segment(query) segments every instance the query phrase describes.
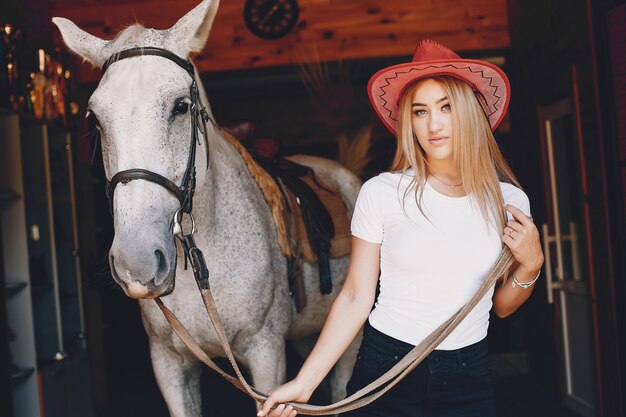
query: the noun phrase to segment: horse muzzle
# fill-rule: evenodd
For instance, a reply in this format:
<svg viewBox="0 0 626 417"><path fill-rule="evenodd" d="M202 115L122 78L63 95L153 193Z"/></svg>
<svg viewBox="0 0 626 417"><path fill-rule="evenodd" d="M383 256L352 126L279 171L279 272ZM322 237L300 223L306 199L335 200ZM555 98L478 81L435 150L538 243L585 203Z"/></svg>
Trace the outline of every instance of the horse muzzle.
<svg viewBox="0 0 626 417"><path fill-rule="evenodd" d="M173 257L169 261L165 250L158 248L142 256L131 249L122 252L117 250L116 251L115 242L109 254L109 260L112 276L114 280L124 291L128 297L137 299L142 298L154 298L166 295L174 291L176 263L175 252Z"/></svg>

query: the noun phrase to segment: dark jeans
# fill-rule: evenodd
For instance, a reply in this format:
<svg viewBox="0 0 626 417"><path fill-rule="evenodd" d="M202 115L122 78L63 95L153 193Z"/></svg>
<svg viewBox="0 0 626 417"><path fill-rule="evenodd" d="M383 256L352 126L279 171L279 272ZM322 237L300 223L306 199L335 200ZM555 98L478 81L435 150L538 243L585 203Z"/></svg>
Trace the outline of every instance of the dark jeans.
<svg viewBox="0 0 626 417"><path fill-rule="evenodd" d="M495 417L495 399L486 339L472 345L452 351L435 350L397 385L368 406L340 415L344 417L394 417L398 416L415 417ZM347 394L350 395L381 376L411 350L414 346L391 337L375 329L367 321L364 330L364 336L361 344L352 376L347 385Z"/></svg>

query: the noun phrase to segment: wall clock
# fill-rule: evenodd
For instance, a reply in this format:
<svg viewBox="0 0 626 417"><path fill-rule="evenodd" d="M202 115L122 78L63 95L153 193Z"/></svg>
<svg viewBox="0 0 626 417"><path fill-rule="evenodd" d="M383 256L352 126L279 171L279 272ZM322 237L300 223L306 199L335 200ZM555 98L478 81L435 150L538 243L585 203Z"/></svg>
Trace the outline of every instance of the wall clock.
<svg viewBox="0 0 626 417"><path fill-rule="evenodd" d="M250 31L257 36L264 39L277 39L286 35L293 29L299 18L299 9L297 0L246 0L244 8L244 19L247 26Z"/></svg>

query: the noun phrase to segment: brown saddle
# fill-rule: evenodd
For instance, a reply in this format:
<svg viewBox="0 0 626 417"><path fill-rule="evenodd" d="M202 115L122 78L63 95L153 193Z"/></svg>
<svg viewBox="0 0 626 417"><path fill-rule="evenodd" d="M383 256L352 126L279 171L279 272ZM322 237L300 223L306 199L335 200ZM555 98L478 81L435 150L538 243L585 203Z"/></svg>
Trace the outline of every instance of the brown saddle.
<svg viewBox="0 0 626 417"><path fill-rule="evenodd" d="M290 282L292 289L296 286L302 284L297 281L301 278L300 269L302 257L308 262L317 262L319 275L320 288L321 294L328 294L332 292L332 280L330 268L330 258L344 256L350 253L350 235L349 230L350 214L337 189L329 185L319 178L311 168L286 159L276 159L263 165L276 181L283 193L287 202L289 221L292 236L296 235L296 256L291 258L290 271ZM304 300L299 300L297 305L301 305ZM293 291L299 295L299 290Z"/></svg>
<svg viewBox="0 0 626 417"><path fill-rule="evenodd" d="M304 166L283 158L266 159L253 156L239 141L227 132L222 131L224 135L241 154L250 172L255 179L271 209L276 227L281 250L288 260L288 276L290 289L299 310L305 307L305 301L301 270L302 261L318 263L320 290L324 295L332 292L332 281L329 259L349 255L351 241L350 226L351 214L337 189L321 180L310 167Z"/></svg>

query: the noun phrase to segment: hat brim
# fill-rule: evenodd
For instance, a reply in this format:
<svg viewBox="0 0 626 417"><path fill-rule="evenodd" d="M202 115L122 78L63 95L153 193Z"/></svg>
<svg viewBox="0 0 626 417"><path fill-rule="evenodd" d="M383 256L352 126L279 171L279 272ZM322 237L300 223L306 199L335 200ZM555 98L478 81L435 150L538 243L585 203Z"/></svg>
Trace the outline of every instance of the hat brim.
<svg viewBox="0 0 626 417"><path fill-rule="evenodd" d="M493 132L503 120L507 110L510 98L510 84L507 76L499 67L484 61L465 59L451 60L447 59L421 62L411 62L392 66L382 69L372 76L368 84L368 95L376 112L386 126L393 134L397 134L398 114L398 101L403 91L410 83L423 78L437 76L452 76L466 82L484 97L483 106Z"/></svg>

